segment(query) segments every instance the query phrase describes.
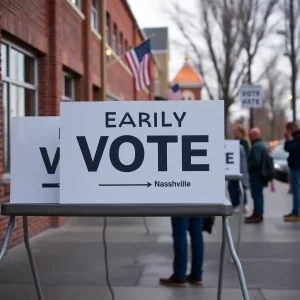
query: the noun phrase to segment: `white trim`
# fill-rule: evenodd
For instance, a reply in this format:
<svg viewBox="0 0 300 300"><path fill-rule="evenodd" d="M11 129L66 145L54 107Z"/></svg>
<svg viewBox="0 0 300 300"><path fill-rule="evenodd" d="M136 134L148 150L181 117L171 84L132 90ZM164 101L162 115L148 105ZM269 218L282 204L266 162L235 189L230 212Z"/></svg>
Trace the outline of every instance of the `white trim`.
<svg viewBox="0 0 300 300"><path fill-rule="evenodd" d="M1 39L1 43L2 43L6 45L10 48L14 48L14 49L19 51L26 55L35 59L37 59L37 56L33 54L34 53L28 51L24 49L18 45L4 38Z"/></svg>
<svg viewBox="0 0 300 300"><path fill-rule="evenodd" d="M148 89L149 88L144 87L146 88L141 89L148 95L150 94L150 93Z"/></svg>
<svg viewBox="0 0 300 300"><path fill-rule="evenodd" d="M125 100L108 91L106 92L108 93L106 93L108 97L112 98L116 101L125 101ZM106 99L106 100L110 101L107 99Z"/></svg>
<svg viewBox="0 0 300 300"><path fill-rule="evenodd" d="M98 29L99 31L99 15L98 2L99 4L98 0L96 0L96 7L93 6L93 2L92 0L91 11L91 27L97 31ZM93 21L92 16L94 12L96 15L96 26L95 28L93 23L92 25L92 19Z"/></svg>
<svg viewBox="0 0 300 300"><path fill-rule="evenodd" d="M70 1L72 0L65 0L64 2L68 7L72 9L72 11L76 17L77 16L81 21L85 20L85 16L79 8Z"/></svg>
<svg viewBox="0 0 300 300"><path fill-rule="evenodd" d="M123 68L132 78L133 76L129 68L128 67L122 60L109 45L106 42L106 48L110 50L111 50L112 55Z"/></svg>
<svg viewBox="0 0 300 300"><path fill-rule="evenodd" d="M2 183L7 184L9 184L11 180L11 174L9 173L4 173L2 176Z"/></svg>
<svg viewBox="0 0 300 300"><path fill-rule="evenodd" d="M3 83L4 82L10 83L16 86L25 88L31 90L35 90L37 89L37 85L30 84L25 82L20 81L9 78L10 77L3 76L2 79ZM34 67L35 69L35 66Z"/></svg>
<svg viewBox="0 0 300 300"><path fill-rule="evenodd" d="M64 71L62 73L62 95L61 97L63 101L75 101L75 80L73 76L69 73ZM65 95L65 77L67 77L71 79L71 97Z"/></svg>
<svg viewBox="0 0 300 300"><path fill-rule="evenodd" d="M201 88L203 87L203 83L202 82L198 83L192 82L178 82L178 83L181 89L182 88Z"/></svg>
<svg viewBox="0 0 300 300"><path fill-rule="evenodd" d="M91 27L92 32L96 38L100 41L102 40L102 37L98 31L92 27L92 29Z"/></svg>

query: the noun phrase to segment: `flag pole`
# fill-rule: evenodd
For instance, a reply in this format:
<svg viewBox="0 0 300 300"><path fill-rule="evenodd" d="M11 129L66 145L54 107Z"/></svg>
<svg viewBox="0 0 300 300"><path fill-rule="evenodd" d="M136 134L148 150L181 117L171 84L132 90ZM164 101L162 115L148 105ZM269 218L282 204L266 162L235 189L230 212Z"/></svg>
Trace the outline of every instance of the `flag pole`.
<svg viewBox="0 0 300 300"><path fill-rule="evenodd" d="M106 67L107 69L116 63L122 60L126 54L126 51L125 53L120 56L119 56L112 61L110 63L106 64ZM155 33L154 33L150 35L146 40L150 39L156 35Z"/></svg>

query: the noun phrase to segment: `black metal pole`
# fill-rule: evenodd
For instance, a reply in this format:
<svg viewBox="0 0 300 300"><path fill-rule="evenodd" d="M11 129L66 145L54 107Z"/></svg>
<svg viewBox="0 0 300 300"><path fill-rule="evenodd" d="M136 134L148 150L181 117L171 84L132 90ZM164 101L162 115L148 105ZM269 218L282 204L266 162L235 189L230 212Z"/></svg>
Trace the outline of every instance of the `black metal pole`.
<svg viewBox="0 0 300 300"><path fill-rule="evenodd" d="M291 81L291 87L293 114L293 121L295 122L297 121L296 114L296 98L297 100L296 92L296 88L297 68L296 63L295 44L295 40L294 36L295 32L294 13L294 0L290 0L290 26L291 52L291 56L290 56L292 72Z"/></svg>

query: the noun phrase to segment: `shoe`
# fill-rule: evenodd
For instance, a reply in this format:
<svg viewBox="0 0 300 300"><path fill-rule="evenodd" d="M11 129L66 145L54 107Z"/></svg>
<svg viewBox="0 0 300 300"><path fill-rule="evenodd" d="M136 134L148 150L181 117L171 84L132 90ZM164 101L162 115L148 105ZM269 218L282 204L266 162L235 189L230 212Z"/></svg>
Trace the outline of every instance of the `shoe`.
<svg viewBox="0 0 300 300"><path fill-rule="evenodd" d="M244 214L247 214L249 212L249 208L247 204L245 204L244 207Z"/></svg>
<svg viewBox="0 0 300 300"><path fill-rule="evenodd" d="M285 215L284 217L284 221L287 222L300 222L300 216L296 216L292 214L288 214L290 215Z"/></svg>
<svg viewBox="0 0 300 300"><path fill-rule="evenodd" d="M191 284L200 286L201 284L202 286L203 282L202 278L197 279L192 277L193 276L189 275L187 277L187 281Z"/></svg>
<svg viewBox="0 0 300 300"><path fill-rule="evenodd" d="M284 219L288 217L293 216L293 213L292 212L283 216Z"/></svg>
<svg viewBox="0 0 300 300"><path fill-rule="evenodd" d="M161 285L177 287L186 287L187 283L187 280L177 280L173 278L175 277L171 276L170 278L162 278L160 279L160 283Z"/></svg>
<svg viewBox="0 0 300 300"><path fill-rule="evenodd" d="M244 219L246 220L244 222L247 224L255 224L262 223L263 221L263 215L257 214L258 213L254 213L249 217Z"/></svg>

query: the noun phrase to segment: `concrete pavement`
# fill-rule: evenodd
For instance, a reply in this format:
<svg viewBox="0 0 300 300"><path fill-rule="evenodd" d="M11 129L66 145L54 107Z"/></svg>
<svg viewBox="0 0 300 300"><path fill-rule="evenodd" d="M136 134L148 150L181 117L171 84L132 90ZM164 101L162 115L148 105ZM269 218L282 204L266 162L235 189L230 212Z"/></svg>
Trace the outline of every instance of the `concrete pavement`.
<svg viewBox="0 0 300 300"><path fill-rule="evenodd" d="M150 300L162 299L167 300L186 299L216 299L218 274L219 254L221 238L221 223L218 217L212 235L205 234L204 287L172 288L158 286L159 277L171 275L172 259L172 238L169 218L147 218L151 232L150 236L146 234L142 218L108 218L107 236L109 255L110 276L117 300L137 299ZM61 228L49 230L32 239L31 243L46 300L51 299L62 300L101 299L107 300L111 299L106 285L102 238L102 218L69 218L66 225ZM252 300L300 300L300 277L298 273L300 265L300 224L287 224L282 221L282 215L290 211L291 205L291 196L287 194L288 187L282 183L277 183L277 190L275 194L266 189L265 222L259 225L243 225L240 256ZM33 281L24 245L20 245L10 250L0 265L0 297L5 300L15 299L30 300L37 299L33 285ZM228 262L228 256L225 263L223 300L243 299L240 288L235 266ZM230 220L234 239L236 234L238 218L234 215Z"/></svg>

